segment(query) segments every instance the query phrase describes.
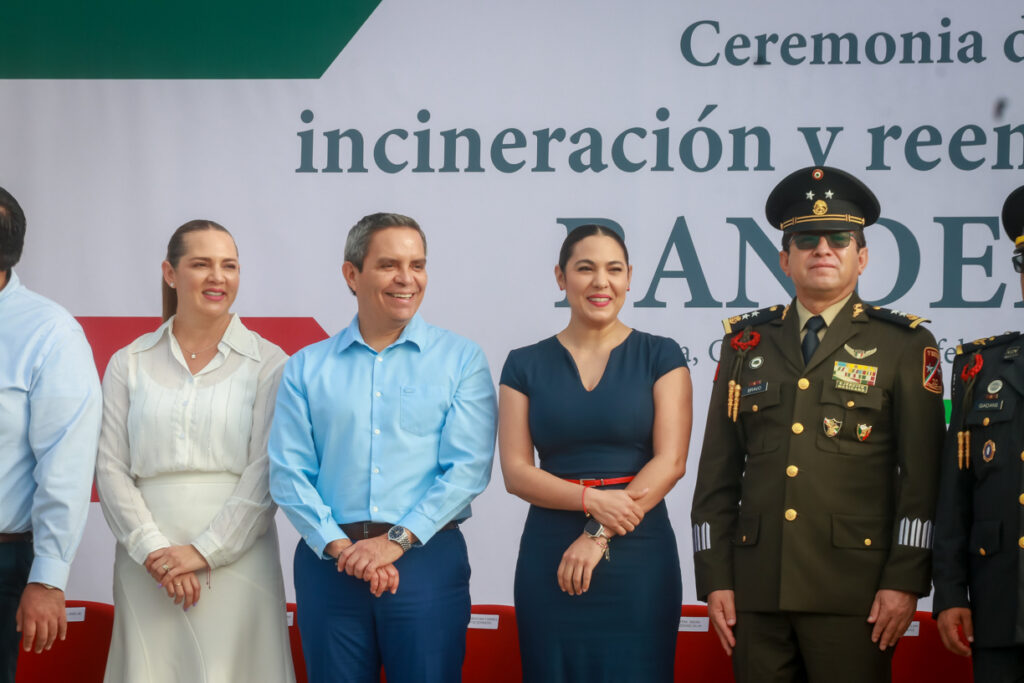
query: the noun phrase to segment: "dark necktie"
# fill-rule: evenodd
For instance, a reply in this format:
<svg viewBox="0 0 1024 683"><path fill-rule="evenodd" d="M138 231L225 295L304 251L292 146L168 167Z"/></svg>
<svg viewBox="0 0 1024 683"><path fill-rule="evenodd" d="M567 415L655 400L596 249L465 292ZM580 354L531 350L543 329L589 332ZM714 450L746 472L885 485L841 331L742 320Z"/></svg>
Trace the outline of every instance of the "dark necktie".
<svg viewBox="0 0 1024 683"><path fill-rule="evenodd" d="M815 315L808 320L805 325L806 333L802 341L801 346L803 358L806 366L819 345L818 331L825 327L825 322L820 315Z"/></svg>

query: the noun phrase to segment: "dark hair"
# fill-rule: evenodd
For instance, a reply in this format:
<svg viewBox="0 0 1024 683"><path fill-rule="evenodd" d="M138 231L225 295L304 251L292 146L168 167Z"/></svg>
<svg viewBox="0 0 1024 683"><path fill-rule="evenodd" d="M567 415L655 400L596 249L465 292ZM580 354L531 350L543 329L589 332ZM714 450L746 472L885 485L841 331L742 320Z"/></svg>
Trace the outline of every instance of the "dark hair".
<svg viewBox="0 0 1024 683"><path fill-rule="evenodd" d="M16 199L0 186L0 271L4 271L8 276L11 268L19 261L22 252L26 227L26 221L24 213Z"/></svg>
<svg viewBox="0 0 1024 683"><path fill-rule="evenodd" d="M385 213L381 212L368 215L359 220L350 230L347 237L344 252L344 260L353 263L361 273L372 237L375 233L388 228L397 227L406 227L416 230L420 235L426 254L426 239L422 230L416 221L410 217L394 213Z"/></svg>
<svg viewBox="0 0 1024 683"><path fill-rule="evenodd" d="M166 260L175 270L186 251L185 236L191 233L206 230L216 230L225 233L234 240L229 231L221 225L213 221L201 219L189 221L177 228L170 238L167 248ZM164 322L176 313L178 301L176 290L170 287L161 276L162 288L162 315ZM237 243L235 247L237 253Z"/></svg>
<svg viewBox="0 0 1024 683"><path fill-rule="evenodd" d="M395 213L379 212L362 217L349 231L344 250L344 260L353 264L359 272L362 272L366 255L371 241L374 234L382 230L395 227L407 227L417 231L422 241L425 255L427 248L427 242L424 232L413 218ZM354 295L355 291L349 286L350 291Z"/></svg>
<svg viewBox="0 0 1024 683"><path fill-rule="evenodd" d="M862 229L850 230L854 241L858 245L858 250L866 246L866 240ZM797 233L791 232L784 232L782 238L782 250L788 252L793 236Z"/></svg>
<svg viewBox="0 0 1024 683"><path fill-rule="evenodd" d="M571 230L561 245L558 263L560 270L564 273L574 248L577 243L590 236L599 235L611 237L618 243L624 254L627 266L629 262L628 250L622 237L618 232L606 226L595 224L585 224Z"/></svg>

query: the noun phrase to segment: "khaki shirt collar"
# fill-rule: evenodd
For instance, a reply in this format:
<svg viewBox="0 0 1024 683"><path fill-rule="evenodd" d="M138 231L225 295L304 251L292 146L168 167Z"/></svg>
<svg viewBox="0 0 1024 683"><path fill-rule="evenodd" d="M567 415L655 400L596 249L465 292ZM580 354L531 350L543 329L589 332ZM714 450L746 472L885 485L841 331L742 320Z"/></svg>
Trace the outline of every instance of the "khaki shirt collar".
<svg viewBox="0 0 1024 683"><path fill-rule="evenodd" d="M827 308L819 314L823 318L826 325L819 333L819 339L823 337L842 308L846 305L853 293L852 293ZM801 303L799 299L796 299L796 307L801 335L805 330L806 322L814 315Z"/></svg>

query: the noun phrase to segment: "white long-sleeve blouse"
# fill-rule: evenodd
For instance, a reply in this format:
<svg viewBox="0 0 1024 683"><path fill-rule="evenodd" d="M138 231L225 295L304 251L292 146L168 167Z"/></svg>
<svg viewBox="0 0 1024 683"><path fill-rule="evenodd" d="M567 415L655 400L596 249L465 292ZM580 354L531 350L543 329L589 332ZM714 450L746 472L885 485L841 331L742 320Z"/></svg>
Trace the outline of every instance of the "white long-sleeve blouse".
<svg viewBox="0 0 1024 683"><path fill-rule="evenodd" d="M175 472L229 472L240 476L234 492L203 533L191 542L213 568L231 563L243 554L268 527L276 509L269 494L267 442L274 409L277 388L287 355L278 347L247 329L235 314L218 345L217 356L199 372L192 376L172 331L173 316L154 332L141 336L112 357L103 380L103 417L95 477L102 510L114 535L136 562L144 563L149 553L172 544L156 525L135 482L139 479Z"/></svg>

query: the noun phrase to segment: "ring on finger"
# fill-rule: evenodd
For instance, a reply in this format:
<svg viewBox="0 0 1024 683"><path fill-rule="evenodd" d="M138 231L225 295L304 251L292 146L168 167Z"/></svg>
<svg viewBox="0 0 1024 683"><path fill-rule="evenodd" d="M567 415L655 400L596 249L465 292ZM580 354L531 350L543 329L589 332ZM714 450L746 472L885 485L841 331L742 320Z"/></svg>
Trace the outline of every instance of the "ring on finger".
<svg viewBox="0 0 1024 683"><path fill-rule="evenodd" d="M171 569L171 567L165 563L161 565L161 569L166 573L167 572Z"/></svg>

